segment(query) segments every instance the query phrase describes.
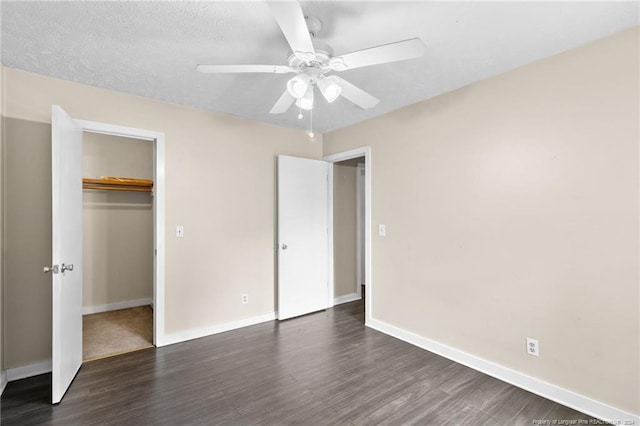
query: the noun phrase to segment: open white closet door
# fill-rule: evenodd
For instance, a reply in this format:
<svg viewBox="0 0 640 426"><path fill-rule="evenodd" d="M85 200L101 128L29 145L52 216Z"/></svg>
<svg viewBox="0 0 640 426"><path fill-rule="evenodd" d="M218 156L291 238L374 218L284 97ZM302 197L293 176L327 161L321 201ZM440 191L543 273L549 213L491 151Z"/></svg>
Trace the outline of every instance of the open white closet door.
<svg viewBox="0 0 640 426"><path fill-rule="evenodd" d="M278 156L278 319L283 320L328 308L328 260L328 180L329 162L285 156Z"/></svg>
<svg viewBox="0 0 640 426"><path fill-rule="evenodd" d="M83 226L82 203L82 127L59 106L53 105L52 110L52 266L45 267L45 272L51 273L52 279L52 404L59 403L72 382L82 363L82 236Z"/></svg>

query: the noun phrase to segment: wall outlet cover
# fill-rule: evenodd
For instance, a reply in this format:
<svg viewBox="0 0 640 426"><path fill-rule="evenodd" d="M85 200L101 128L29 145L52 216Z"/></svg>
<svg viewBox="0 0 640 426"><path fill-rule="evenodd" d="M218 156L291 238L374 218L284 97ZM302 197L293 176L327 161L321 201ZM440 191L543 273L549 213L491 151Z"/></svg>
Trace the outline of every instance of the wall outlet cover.
<svg viewBox="0 0 640 426"><path fill-rule="evenodd" d="M527 345L526 349L528 354L534 356L538 357L539 355L539 344L538 340L530 338L526 338Z"/></svg>

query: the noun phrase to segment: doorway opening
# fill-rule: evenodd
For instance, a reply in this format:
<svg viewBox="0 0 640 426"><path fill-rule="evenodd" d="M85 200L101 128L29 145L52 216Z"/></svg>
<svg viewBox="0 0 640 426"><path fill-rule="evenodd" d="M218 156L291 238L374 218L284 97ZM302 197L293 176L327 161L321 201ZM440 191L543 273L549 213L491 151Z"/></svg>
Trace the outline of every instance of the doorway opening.
<svg viewBox="0 0 640 426"><path fill-rule="evenodd" d="M154 163L153 159L154 149L152 141L83 131L83 362L90 361L146 348L153 347L154 246L153 187Z"/></svg>
<svg viewBox="0 0 640 426"><path fill-rule="evenodd" d="M165 285L164 263L165 245L165 144L163 133L142 129L127 127L105 123L75 119L76 123L80 126L84 137L89 134L120 138L141 143L150 143L152 147L152 190L150 198L152 199L152 210L153 242L152 246L153 268L153 288L151 305L153 312L153 330L151 344L158 347L166 344L164 329ZM117 268L116 264L109 267Z"/></svg>
<svg viewBox="0 0 640 426"><path fill-rule="evenodd" d="M366 326L372 318L371 232L371 147L362 147L327 156L322 159L332 164L329 170L329 211L331 218L329 222L329 281L330 306L362 299L364 322Z"/></svg>
<svg viewBox="0 0 640 426"><path fill-rule="evenodd" d="M362 299L365 293L364 289L366 285L366 272L364 266L365 255L364 228L365 217L364 212L365 197L364 188L364 182L366 170L366 159L362 156L333 163L333 235L334 305L351 302Z"/></svg>

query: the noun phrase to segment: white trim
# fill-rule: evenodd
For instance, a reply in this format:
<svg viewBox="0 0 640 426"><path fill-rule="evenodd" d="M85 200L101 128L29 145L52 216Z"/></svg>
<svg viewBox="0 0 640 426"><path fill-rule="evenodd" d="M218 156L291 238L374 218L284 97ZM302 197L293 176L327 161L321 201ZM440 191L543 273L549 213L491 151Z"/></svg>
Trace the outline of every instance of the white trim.
<svg viewBox="0 0 640 426"><path fill-rule="evenodd" d="M6 372L7 381L10 382L17 380L52 372L52 362L50 359L48 360L20 367L9 369Z"/></svg>
<svg viewBox="0 0 640 426"><path fill-rule="evenodd" d="M165 337L165 323L164 319L165 315L165 141L164 134L161 133L156 136L155 148L154 187L154 243L155 247L154 268L154 298L153 302L154 312L154 344L159 347L164 345L163 341Z"/></svg>
<svg viewBox="0 0 640 426"><path fill-rule="evenodd" d="M363 218L360 211L364 211L361 200L361 194L364 189L365 183L363 177L363 173L366 178L366 164L362 163L357 163L356 188L356 210L357 214L356 217L357 259L356 263L357 269L357 294L361 299L362 293L362 284L366 285L366 272L364 278L362 272L363 260L362 258L363 244L362 238Z"/></svg>
<svg viewBox="0 0 640 426"><path fill-rule="evenodd" d="M350 294L336 297L334 300L334 305L338 305L362 299L360 294L354 293L355 294Z"/></svg>
<svg viewBox="0 0 640 426"><path fill-rule="evenodd" d="M0 370L0 396L2 395L5 389L8 382L7 375L6 371L2 370L1 372Z"/></svg>
<svg viewBox="0 0 640 426"><path fill-rule="evenodd" d="M339 153L325 156L322 159L331 163L347 160L364 156L365 160L365 272L367 282L365 288L365 324L369 324L373 317L372 306L372 298L373 278L371 266L372 252L371 222L372 194L372 152L371 147L366 146ZM329 230L330 248L333 248L333 224L331 220L329 223ZM333 277L333 263L330 261L330 277ZM333 211L333 197L330 198L330 211ZM332 174L332 166L330 169ZM332 254L330 259L333 259Z"/></svg>
<svg viewBox="0 0 640 426"><path fill-rule="evenodd" d="M143 129L128 127L105 123L91 121L78 119L74 119L83 130L84 131L115 136L131 138L153 141L157 140L160 136L164 137L163 133Z"/></svg>
<svg viewBox="0 0 640 426"><path fill-rule="evenodd" d="M333 225L334 221L334 210L333 206L334 188L334 168L333 164L328 162L328 197L327 201L328 215L327 231L328 239L328 265L327 263L328 271L328 296L327 307L330 308L335 305L334 298L335 294L334 257Z"/></svg>
<svg viewBox="0 0 640 426"><path fill-rule="evenodd" d="M212 326L196 329L192 329L166 335L163 344L168 345L213 335L257 324L275 320L277 315L274 311L270 313L229 322Z"/></svg>
<svg viewBox="0 0 640 426"><path fill-rule="evenodd" d="M367 155L370 155L371 147L367 146L357 148L346 151L339 153L327 155L322 158L325 161L332 162L330 163L339 162L360 157L365 157L365 164L368 159Z"/></svg>
<svg viewBox="0 0 640 426"><path fill-rule="evenodd" d="M97 133L153 141L154 145L154 186L153 190L154 240L155 253L154 260L154 295L153 299L154 313L154 324L153 341L156 346L163 346L165 341L165 325L164 321L165 311L165 137L164 133L97 122L75 119L85 132Z"/></svg>
<svg viewBox="0 0 640 426"><path fill-rule="evenodd" d="M619 409L564 388L552 384L487 360L440 343L378 320L372 319L365 325L374 329L439 355L538 395L602 420L617 422L613 424L640 424L640 416ZM623 423L630 420L635 423Z"/></svg>
<svg viewBox="0 0 640 426"><path fill-rule="evenodd" d="M153 301L152 298L145 298L143 299L138 299L118 302L107 304L100 305L88 306L83 307L83 315L105 312L122 309L137 307L141 306L152 305Z"/></svg>

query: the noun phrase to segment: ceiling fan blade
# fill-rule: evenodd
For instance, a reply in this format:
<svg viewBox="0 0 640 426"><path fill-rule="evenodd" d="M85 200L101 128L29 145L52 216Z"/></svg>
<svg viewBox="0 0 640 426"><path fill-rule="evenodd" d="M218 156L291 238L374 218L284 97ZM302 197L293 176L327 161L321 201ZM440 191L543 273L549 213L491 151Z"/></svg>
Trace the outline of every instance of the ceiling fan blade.
<svg viewBox="0 0 640 426"><path fill-rule="evenodd" d="M417 58L424 55L426 47L420 38L415 38L406 40L370 48L346 54L332 58L330 63L333 69L338 71L397 61Z"/></svg>
<svg viewBox="0 0 640 426"><path fill-rule="evenodd" d="M348 100L360 107L364 109L369 109L375 106L379 103L379 100L351 83L341 78L334 75L335 76L331 76L336 83L342 87L341 95Z"/></svg>
<svg viewBox="0 0 640 426"><path fill-rule="evenodd" d="M295 0L280 1L274 0L267 1L273 15L281 29L294 54L303 60L309 61L315 58L315 52L304 16L299 3Z"/></svg>
<svg viewBox="0 0 640 426"><path fill-rule="evenodd" d="M197 65L196 69L203 73L272 73L281 74L293 72L289 66L277 65Z"/></svg>
<svg viewBox="0 0 640 426"><path fill-rule="evenodd" d="M274 105L270 111L270 114L280 114L286 112L294 102L297 99L291 95L286 89L278 100Z"/></svg>

